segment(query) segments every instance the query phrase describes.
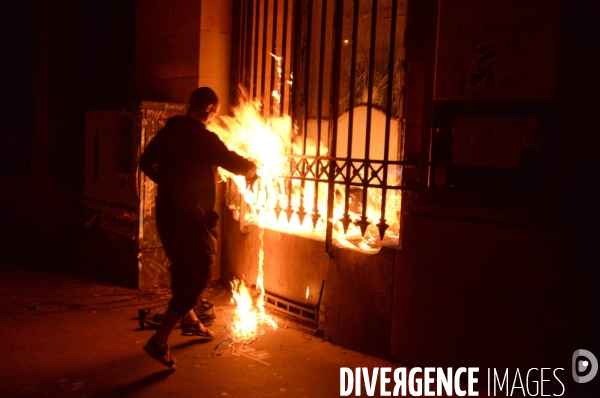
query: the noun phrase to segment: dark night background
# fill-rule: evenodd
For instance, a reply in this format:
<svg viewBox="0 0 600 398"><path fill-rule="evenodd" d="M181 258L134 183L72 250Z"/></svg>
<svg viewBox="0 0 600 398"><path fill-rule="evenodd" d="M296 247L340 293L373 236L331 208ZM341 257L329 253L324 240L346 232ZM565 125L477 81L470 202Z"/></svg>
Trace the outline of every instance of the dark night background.
<svg viewBox="0 0 600 398"><path fill-rule="evenodd" d="M132 105L133 93L135 23L135 1L129 0L122 1L110 0L87 2L75 2L63 1L51 2L21 1L5 1L1 3L2 93L3 98L2 115L2 171L21 176L27 173L29 160L34 142L36 109L36 82L50 85L51 99L51 151L50 161L52 178L61 184L83 186L83 145L84 111L89 110L118 110Z"/></svg>
<svg viewBox="0 0 600 398"><path fill-rule="evenodd" d="M135 0L84 1L11 1L0 2L0 61L2 97L0 135L0 173L4 187L0 202L3 256L20 263L44 264L73 271L81 268L76 262L80 251L81 225L80 207L83 182L85 112L91 110L120 110L133 107L135 23ZM32 163L42 164L43 173L49 173L49 180L32 176Z"/></svg>
<svg viewBox="0 0 600 398"><path fill-rule="evenodd" d="M34 140L35 126L35 86L36 52L35 1L29 1L19 2L2 2L0 13L2 19L0 23L1 56L0 61L2 76L0 89L2 93L2 109L1 118L3 122L1 129L1 170L19 176L26 174L28 169L28 160Z"/></svg>

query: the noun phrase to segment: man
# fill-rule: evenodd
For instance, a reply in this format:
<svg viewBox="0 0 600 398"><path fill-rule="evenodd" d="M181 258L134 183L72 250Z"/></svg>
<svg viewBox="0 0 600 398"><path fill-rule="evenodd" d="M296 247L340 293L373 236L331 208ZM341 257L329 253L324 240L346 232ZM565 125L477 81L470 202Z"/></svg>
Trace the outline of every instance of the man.
<svg viewBox="0 0 600 398"><path fill-rule="evenodd" d="M216 192L213 166L220 166L237 175L245 175L248 183L252 184L256 178L256 167L252 162L227 149L217 135L207 130L206 125L219 113L219 101L214 91L206 86L192 92L188 111L185 116L173 116L147 146L139 161L140 169L159 186L156 201L158 231L166 254L171 261L172 291L173 295L163 320L157 331L144 347L149 354L171 368L177 362L171 355L167 341L172 331L181 319L184 333L213 337L214 333L206 328L198 319L193 310L196 303L210 278L210 270L216 252L214 234L211 230L216 226L218 215L214 210Z"/></svg>

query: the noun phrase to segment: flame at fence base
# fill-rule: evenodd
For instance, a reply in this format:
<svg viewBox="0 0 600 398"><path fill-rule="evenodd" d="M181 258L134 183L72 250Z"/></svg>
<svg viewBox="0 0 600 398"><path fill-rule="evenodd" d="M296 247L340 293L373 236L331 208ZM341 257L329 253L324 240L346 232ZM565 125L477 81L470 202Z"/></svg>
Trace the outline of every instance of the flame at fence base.
<svg viewBox="0 0 600 398"><path fill-rule="evenodd" d="M230 207L234 212L234 217L259 227L260 246L259 250L258 275L256 286L258 294L255 305L249 291L243 281L236 280L232 282L233 297L237 304L235 315L230 327L234 342L255 338L260 324L266 324L276 329L278 324L264 312L263 264L264 254L263 228L292 233L297 235L323 240L327 233L328 215L332 216L329 221L333 224L332 237L338 246L371 253L377 252L381 246L398 244L400 225L399 217L401 197L399 190L370 187L367 182L375 178L382 187L399 187L402 170L397 166L375 167L357 164L349 159L345 161L346 166L339 166L335 158L326 159L330 149L322 143L297 135L289 115L266 114L259 100L246 101L241 97L240 105L232 109L233 116L224 116L207 127L218 135L228 148L253 161L256 165L259 178L253 187L247 187L244 176L236 176L219 167L219 173L223 179L232 180L230 198L239 194L239 200L229 200ZM337 171L335 178L323 179L327 172L333 173L333 167L346 170L346 181ZM328 207L329 197L334 202L330 212Z"/></svg>
<svg viewBox="0 0 600 398"><path fill-rule="evenodd" d="M233 341L239 341L248 340L256 337L258 332L259 326L264 325L270 325L274 330L278 328L277 324L273 318L264 312L264 295L260 292L256 301L256 305L253 304L253 298L245 284L242 280L235 279L231 282L233 297L237 305L235 312L234 318L230 326Z"/></svg>

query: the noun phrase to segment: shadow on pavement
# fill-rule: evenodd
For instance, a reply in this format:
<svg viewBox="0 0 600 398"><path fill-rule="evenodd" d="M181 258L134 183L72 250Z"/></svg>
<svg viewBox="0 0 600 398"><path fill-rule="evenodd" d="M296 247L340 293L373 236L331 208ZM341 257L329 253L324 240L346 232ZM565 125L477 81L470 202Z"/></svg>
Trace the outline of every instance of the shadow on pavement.
<svg viewBox="0 0 600 398"><path fill-rule="evenodd" d="M135 381L130 382L116 387L95 396L99 398L105 397L109 398L125 396L131 396L147 387L166 378L175 372L175 369L166 369L154 373Z"/></svg>

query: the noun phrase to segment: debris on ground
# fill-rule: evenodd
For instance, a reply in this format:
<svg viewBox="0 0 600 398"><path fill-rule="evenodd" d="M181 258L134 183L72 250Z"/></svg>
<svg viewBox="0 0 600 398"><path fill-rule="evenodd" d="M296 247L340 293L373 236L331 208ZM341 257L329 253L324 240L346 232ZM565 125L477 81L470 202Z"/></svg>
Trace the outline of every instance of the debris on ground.
<svg viewBox="0 0 600 398"><path fill-rule="evenodd" d="M163 317L167 310L167 305L160 305L158 306L138 309L138 315L139 327L142 329L157 329L162 321ZM216 319L216 313L214 307L214 305L206 300L203 300L193 309L200 322L201 322L206 326L211 326L212 320Z"/></svg>
<svg viewBox="0 0 600 398"><path fill-rule="evenodd" d="M213 350L217 350L219 347L221 345L229 340L229 338L228 338L224 340L223 340L217 344Z"/></svg>

